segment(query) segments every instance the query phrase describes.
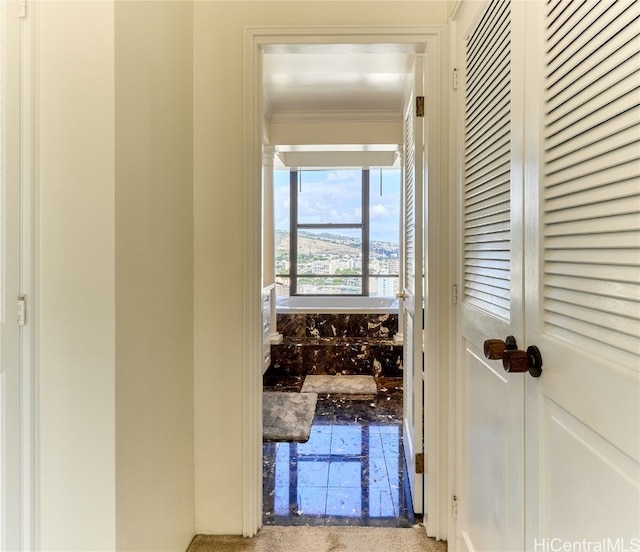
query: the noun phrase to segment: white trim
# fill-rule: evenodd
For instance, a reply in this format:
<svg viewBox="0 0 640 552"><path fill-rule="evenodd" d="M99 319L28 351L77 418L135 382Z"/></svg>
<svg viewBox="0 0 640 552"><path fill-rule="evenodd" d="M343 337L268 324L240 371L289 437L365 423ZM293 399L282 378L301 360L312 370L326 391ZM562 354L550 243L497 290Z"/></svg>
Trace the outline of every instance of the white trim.
<svg viewBox="0 0 640 552"><path fill-rule="evenodd" d="M250 32L245 34L244 71L244 100L246 117L244 124L245 145L244 204L245 230L243 247L245 263L243 274L243 340L247 345L243 350L243 519L242 526L243 536L250 537L256 534L262 524L262 477L261 462L262 422L261 418L262 406L261 380L262 370L262 330L261 326L262 286L261 232L262 222L262 162L263 116L261 102L262 89L261 82L261 56L254 38Z"/></svg>
<svg viewBox="0 0 640 552"><path fill-rule="evenodd" d="M389 121L398 122L402 120L402 110L386 110L350 112L325 110L327 111L279 111L270 118L270 122L274 123L279 122L289 122L302 123L335 121L344 122L370 122Z"/></svg>
<svg viewBox="0 0 640 552"><path fill-rule="evenodd" d="M451 85L447 91L449 106L447 111L449 115L446 123L449 127L448 140L448 158L447 162L448 180L452 184L449 188L449 211L450 215L449 230L450 240L453 245L449 260L451 283L457 285L458 291L457 304L452 307L449 325L449 340L448 349L452 352L448 360L453 369L449 370L449 401L448 410L449 422L448 426L449 436L449 494L445 499L452 500L454 495L459 498L457 467L460 463L458 452L461 448L458 441L461 435L458 428L461 402L458 395L458 372L460 364L458 340L460 333L458 318L458 307L461 303L460 295L462 288L460 256L457 249L461 239L459 230L461 223L461 199L458 171L455 161L458 150L458 136L456 132L459 86L455 91ZM449 26L449 75L457 65L457 25L458 9L462 0L457 0ZM448 517L448 539L455 551L457 529L457 513L450 507Z"/></svg>
<svg viewBox="0 0 640 552"><path fill-rule="evenodd" d="M450 280L449 265L450 248L441 245L451 243L448 222L450 188L447 184L447 120L444 115L448 110L448 64L444 53L449 41L445 29L436 37L430 38L427 45L428 59L426 86L427 143L426 220L428 226L423 237L427 250L428 279L425 299L429 301L427 312L426 331L423 337L423 346L425 354L425 379L424 410L427 414L424 422L426 462L426 504L430 507L425 522L428 534L440 539L447 539L449 502L448 451L449 444L448 421L448 400L449 392L447 367L451 365L450 356L449 322L452 316L453 307L449 299ZM428 451L440 451L433 454Z"/></svg>
<svg viewBox="0 0 640 552"><path fill-rule="evenodd" d="M34 108L35 80L35 5L30 5L26 16L21 14L23 5L14 1L3 4L8 27L3 47L7 47L7 64L11 73L7 105L11 101L11 119L9 132L17 139L11 141L9 185L1 208L12 209L11 237L9 245L11 251L10 267L3 267L3 278L10 274L10 287L2 290L6 300L4 321L11 330L12 367L15 371L11 377L11 390L16 424L10 428L12 443L15 448L11 460L18 459L17 474L10 470L12 494L11 503L2 505L0 515L5 516L4 506L15 508L11 513L10 529L0 536L0 548L7 546L12 550L36 550L38 546L37 515L37 385L35 357L37 314L35 267L35 247L37 214L35 209L34 170L34 138L35 112ZM19 325L16 318L18 296L25 294L27 311L24 325Z"/></svg>
<svg viewBox="0 0 640 552"><path fill-rule="evenodd" d="M449 15L449 19L452 21L456 21L458 20L463 9L464 5L467 0L454 0L454 3Z"/></svg>
<svg viewBox="0 0 640 552"><path fill-rule="evenodd" d="M431 88L434 97L431 102L432 147L429 151L430 190L435 190L428 209L437 218L428 220L432 230L439 224L445 224L448 219L438 202L444 200L444 207L449 208L446 198L449 194L445 174L447 148L432 132L447 133L444 110L439 108L438 101L444 101L447 83L446 72L448 67L444 59L447 46L445 26L319 27L260 27L245 28L244 79L245 144L244 207L245 223L244 256L246 264L244 269L243 340L247 345L243 357L243 399L244 403L243 442L243 535L253 536L261 526L261 380L259 373L262 345L260 328L262 279L261 270L261 178L262 144L264 134L261 98L261 54L263 47L271 44L340 43L428 43L437 60L437 72L430 75L442 85ZM428 344L434 356L434 387L425 406L432 417L427 445L427 465L431 466L428 478L430 514L427 520L427 533L441 539L446 538L449 477L443 471L448 463L449 441L447 426L449 388L446 372L451 360L447 325L437 337L431 336ZM450 321L452 308L446 301L435 300L437 296L449 297L449 261L441 265L433 261L430 276L435 279L430 296L435 306L431 315ZM431 252L448 259L448 252L436 253L447 248L437 247ZM446 227L435 235L448 240L449 231Z"/></svg>
<svg viewBox="0 0 640 552"><path fill-rule="evenodd" d="M22 550L39 550L39 522L38 518L39 504L38 482L39 464L38 431L38 383L37 340L39 316L39 306L37 292L38 273L37 260L38 213L37 166L37 114L36 109L37 79L36 46L38 7L36 2L31 2L28 7L27 16L21 20L22 29L21 36L21 138L21 249L20 286L29 299L29 319L21 331L22 413L22 425L21 429L23 470L21 476L22 516Z"/></svg>

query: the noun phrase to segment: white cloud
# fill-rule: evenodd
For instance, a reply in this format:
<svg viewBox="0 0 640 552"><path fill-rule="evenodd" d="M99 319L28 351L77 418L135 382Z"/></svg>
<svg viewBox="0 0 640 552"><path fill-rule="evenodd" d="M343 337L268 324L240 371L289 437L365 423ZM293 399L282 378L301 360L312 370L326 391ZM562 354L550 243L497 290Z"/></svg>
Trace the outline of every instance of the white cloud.
<svg viewBox="0 0 640 552"><path fill-rule="evenodd" d="M376 204L371 206L370 211L371 218L384 218L390 214L386 206L380 204Z"/></svg>
<svg viewBox="0 0 640 552"><path fill-rule="evenodd" d="M312 223L352 223L361 221L361 174L359 170L337 170L333 171L306 171L302 173L301 193L299 195L299 209L301 222ZM400 197L399 175L384 171L383 176L383 195L379 195L377 174L372 175L371 204L371 239L376 240L397 241ZM274 198L276 205L276 227L284 229L289 227L285 215L288 211L290 203L289 196L289 173L284 171L277 171L274 179L275 183Z"/></svg>

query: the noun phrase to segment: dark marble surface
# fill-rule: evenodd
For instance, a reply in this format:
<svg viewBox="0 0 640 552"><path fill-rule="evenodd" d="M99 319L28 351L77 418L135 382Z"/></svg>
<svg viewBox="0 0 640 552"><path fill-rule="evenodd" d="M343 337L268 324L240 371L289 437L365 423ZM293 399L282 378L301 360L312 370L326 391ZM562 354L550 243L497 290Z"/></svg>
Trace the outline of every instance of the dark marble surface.
<svg viewBox="0 0 640 552"><path fill-rule="evenodd" d="M398 314L357 314L343 313L341 314L277 314L277 328L284 338L334 338L338 337L359 338L373 338L392 339L398 328Z"/></svg>
<svg viewBox="0 0 640 552"><path fill-rule="evenodd" d="M367 375L391 377L402 377L402 346L388 339L308 338L291 338L271 347L271 370L282 376L309 375L334 375L340 373L344 375Z"/></svg>
<svg viewBox="0 0 640 552"><path fill-rule="evenodd" d="M345 395L319 395L318 403L309 441L305 443L265 443L263 454L263 521L265 525L344 525L406 527L415 524L409 489L402 442L402 380L398 378L376 378L378 393L374 399L356 400ZM299 392L303 377L278 378L265 376L265 390Z"/></svg>
<svg viewBox="0 0 640 552"><path fill-rule="evenodd" d="M395 343L392 337L397 333L398 321L397 314L346 314L277 314L277 329L283 336L283 342L271 347L271 370L282 376L297 376L310 374L321 375L369 375L389 377L402 377L402 346Z"/></svg>

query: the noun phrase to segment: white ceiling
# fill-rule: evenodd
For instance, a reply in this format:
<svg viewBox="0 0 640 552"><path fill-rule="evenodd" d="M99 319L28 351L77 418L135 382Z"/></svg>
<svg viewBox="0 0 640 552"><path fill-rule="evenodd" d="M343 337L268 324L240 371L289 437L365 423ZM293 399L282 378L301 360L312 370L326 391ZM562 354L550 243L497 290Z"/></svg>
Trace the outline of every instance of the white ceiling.
<svg viewBox="0 0 640 552"><path fill-rule="evenodd" d="M402 117L402 109L411 79L415 52L424 49L424 45L404 44L299 44L297 45L270 45L263 56L263 87L264 111L268 121L296 118L300 120L312 114L316 118L325 114L334 118L341 115L345 117L376 115L380 118L389 117Z"/></svg>

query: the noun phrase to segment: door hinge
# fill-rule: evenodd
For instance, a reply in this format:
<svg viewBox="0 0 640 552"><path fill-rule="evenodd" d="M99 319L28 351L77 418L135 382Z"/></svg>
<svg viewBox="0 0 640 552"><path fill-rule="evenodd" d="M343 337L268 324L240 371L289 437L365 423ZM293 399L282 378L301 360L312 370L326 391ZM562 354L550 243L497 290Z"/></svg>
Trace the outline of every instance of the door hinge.
<svg viewBox="0 0 640 552"><path fill-rule="evenodd" d="M452 516L455 520L456 519L458 514L458 500L456 495L452 495Z"/></svg>
<svg viewBox="0 0 640 552"><path fill-rule="evenodd" d="M424 453L416 453L415 456L415 470L416 474L423 474L425 473L424 466Z"/></svg>
<svg viewBox="0 0 640 552"><path fill-rule="evenodd" d="M416 99L416 117L424 117L425 115L425 97L423 96L417 96Z"/></svg>
<svg viewBox="0 0 640 552"><path fill-rule="evenodd" d="M19 3L19 16L22 20L23 19L27 17L27 0L20 0Z"/></svg>
<svg viewBox="0 0 640 552"><path fill-rule="evenodd" d="M20 326L24 326L26 323L26 296L22 293L18 298L18 309L17 324Z"/></svg>
<svg viewBox="0 0 640 552"><path fill-rule="evenodd" d="M456 305L458 301L458 288L457 284L453 284L452 287L452 301L454 305Z"/></svg>
<svg viewBox="0 0 640 552"><path fill-rule="evenodd" d="M453 90L457 90L458 86L458 77L457 68L454 68L452 71L452 84Z"/></svg>

